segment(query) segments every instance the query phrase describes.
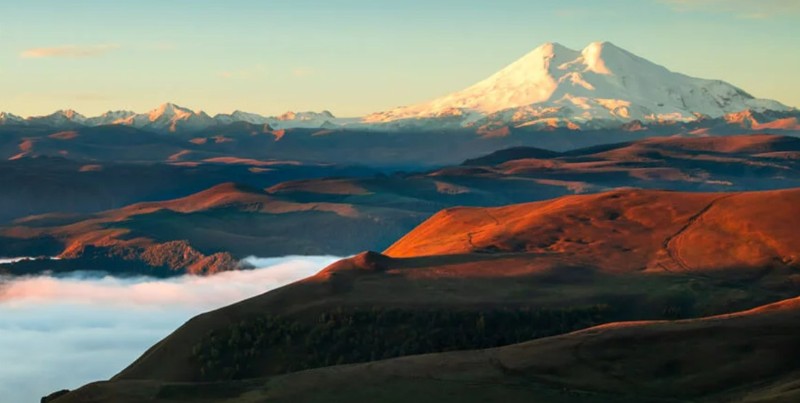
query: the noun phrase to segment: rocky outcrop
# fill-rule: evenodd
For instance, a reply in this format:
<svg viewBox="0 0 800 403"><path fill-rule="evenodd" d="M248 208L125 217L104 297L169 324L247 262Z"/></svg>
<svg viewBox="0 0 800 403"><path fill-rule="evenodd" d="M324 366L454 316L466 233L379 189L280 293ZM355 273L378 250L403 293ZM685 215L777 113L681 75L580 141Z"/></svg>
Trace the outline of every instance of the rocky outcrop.
<svg viewBox="0 0 800 403"><path fill-rule="evenodd" d="M234 270L241 267L240 262L228 253L219 252L211 255L205 255L190 246L188 241L172 241L153 245L144 249L138 256L140 260L148 265L155 267L163 267L175 270L183 270L192 274L211 274L223 271Z"/></svg>
<svg viewBox="0 0 800 403"><path fill-rule="evenodd" d="M194 248L185 240L179 240L142 246L122 243L100 246L90 244L84 245L72 245L68 253L62 254L57 260L49 259L28 259L6 264L0 265L0 273L19 275L29 275L43 272L96 271L103 271L118 274L132 274L165 277L187 274L208 275L226 271L253 268L248 264L241 262L229 253L220 252L207 255Z"/></svg>
<svg viewBox="0 0 800 403"><path fill-rule="evenodd" d="M64 389L52 393L48 395L41 398L40 403L48 403L53 402L60 397L69 393L70 391L71 390Z"/></svg>

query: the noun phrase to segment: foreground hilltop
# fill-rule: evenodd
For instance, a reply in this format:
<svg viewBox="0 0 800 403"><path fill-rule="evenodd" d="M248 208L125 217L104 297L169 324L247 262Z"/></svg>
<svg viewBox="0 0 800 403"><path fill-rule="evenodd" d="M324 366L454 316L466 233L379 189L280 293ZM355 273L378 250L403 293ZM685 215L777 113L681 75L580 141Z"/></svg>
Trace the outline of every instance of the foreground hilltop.
<svg viewBox="0 0 800 403"><path fill-rule="evenodd" d="M387 255L395 257L470 254L537 254L545 261L549 255L584 266L593 266L610 272L627 273L634 271L709 271L766 267L775 263L790 265L800 263L800 240L795 237L786 215L797 210L800 192L795 189L760 193L731 193L725 194L660 192L627 190L592 195L561 198L550 201L493 208L454 208L438 213L386 250Z"/></svg>
<svg viewBox="0 0 800 403"><path fill-rule="evenodd" d="M564 389L609 397L627 390L641 398L707 397L731 391L732 383L764 382L795 369L793 349L777 355L773 351L798 335L796 326L782 322L797 315L796 303L790 301L784 314L771 307L738 315L692 321L608 326L567 335L572 331L612 322L696 318L750 309L800 295L797 279L799 242L792 231L799 223L800 189L722 194L625 190L496 208L453 209L437 214L382 253L368 252L336 263L312 277L190 320L105 384L95 385L55 401L66 402L89 396L89 401L169 401L173 399L203 401L195 392L202 390L236 401L255 401L270 397L334 398L324 393L328 387L358 396L374 387L409 388L407 373L418 368L422 383L433 385L448 377L488 381L472 385L471 401L512 384L513 396L532 396L542 390L552 393ZM453 353L308 372L301 370L417 354L498 347L550 336L556 337L485 352ZM761 371L719 368L702 378L697 376L700 367L712 371L714 355L757 364ZM666 382L649 384L648 376L686 383L686 389L668 388ZM360 388L342 378L372 371ZM753 323L776 324L775 333L754 333ZM741 328L750 329L725 343L715 343L718 334L737 333ZM698 368L687 363L694 351L702 351ZM636 373L632 368L650 368L654 372ZM309 382L320 385L318 389L303 389ZM296 372L273 380L257 379ZM674 335L689 345L675 345ZM631 353L653 349L648 355ZM211 381L223 383L188 385Z"/></svg>

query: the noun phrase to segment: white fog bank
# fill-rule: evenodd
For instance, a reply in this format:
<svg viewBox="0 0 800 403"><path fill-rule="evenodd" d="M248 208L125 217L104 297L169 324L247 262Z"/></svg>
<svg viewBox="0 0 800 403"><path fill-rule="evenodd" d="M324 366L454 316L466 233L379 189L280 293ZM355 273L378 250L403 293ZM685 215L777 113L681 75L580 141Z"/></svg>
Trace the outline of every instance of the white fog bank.
<svg viewBox="0 0 800 403"><path fill-rule="evenodd" d="M194 315L254 296L313 274L340 258L329 256L291 256L282 258L251 258L245 259L260 269L231 272L206 277L184 276L168 279L157 279L148 277L118 278L88 274L76 274L58 278L42 276L17 279L0 279L0 364L0 400L11 402L38 402L41 397L59 389L73 389L91 381L108 379L129 364L148 348Z"/></svg>

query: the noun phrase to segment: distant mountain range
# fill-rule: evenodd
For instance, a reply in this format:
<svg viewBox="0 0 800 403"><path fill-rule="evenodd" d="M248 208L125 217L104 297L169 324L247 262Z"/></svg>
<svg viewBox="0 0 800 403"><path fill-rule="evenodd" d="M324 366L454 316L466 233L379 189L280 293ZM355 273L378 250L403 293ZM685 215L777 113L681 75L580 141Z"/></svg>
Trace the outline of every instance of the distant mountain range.
<svg viewBox="0 0 800 403"><path fill-rule="evenodd" d="M59 110L49 115L24 118L13 114L4 112L0 113L0 125L14 125L37 126L66 129L112 125L123 125L160 133L188 132L194 133L218 126L241 122L260 125L265 124L277 129L294 128L318 128L332 125L336 122L342 124L353 120L337 119L329 111L317 112L288 112L279 116L267 117L252 113L236 111L230 114L218 114L213 117L202 111L196 111L170 103L165 103L146 113L136 113L132 111L110 111L94 117L87 117L73 110Z"/></svg>
<svg viewBox="0 0 800 403"><path fill-rule="evenodd" d="M510 129L529 128L540 130L563 128L574 130L616 129L637 130L650 126L723 120L727 124L750 127L767 124L768 128L799 130L797 110L773 100L758 99L739 88L722 81L696 78L671 71L607 42L594 42L579 52L556 43L546 43L484 80L463 90L427 102L353 118L338 118L329 112L288 112L279 116L266 116L240 111L212 116L167 102L145 114L128 111L110 111L95 117L86 117L73 110L60 110L49 115L24 118L10 113L0 112L0 125L42 126L63 129L109 125L123 125L160 133L186 132L193 133L239 122L269 126L273 129L305 128L373 130L388 131L402 129L426 130L471 129L484 134L501 135Z"/></svg>

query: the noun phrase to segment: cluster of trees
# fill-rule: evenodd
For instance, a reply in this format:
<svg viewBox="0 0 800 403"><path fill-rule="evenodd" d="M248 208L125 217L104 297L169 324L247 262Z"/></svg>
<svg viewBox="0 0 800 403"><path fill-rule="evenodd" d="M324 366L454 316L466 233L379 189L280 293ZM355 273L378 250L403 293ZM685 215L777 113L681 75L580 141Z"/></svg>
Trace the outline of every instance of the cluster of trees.
<svg viewBox="0 0 800 403"><path fill-rule="evenodd" d="M211 332L193 347L193 355L198 364L201 378L210 380L239 379L268 374L275 374L325 366L369 361L416 354L495 347L580 329L608 321L612 311L606 304L558 309L516 308L481 310L415 309L338 309L320 314L314 321L300 321L284 317L266 315L244 320L221 331Z"/></svg>

